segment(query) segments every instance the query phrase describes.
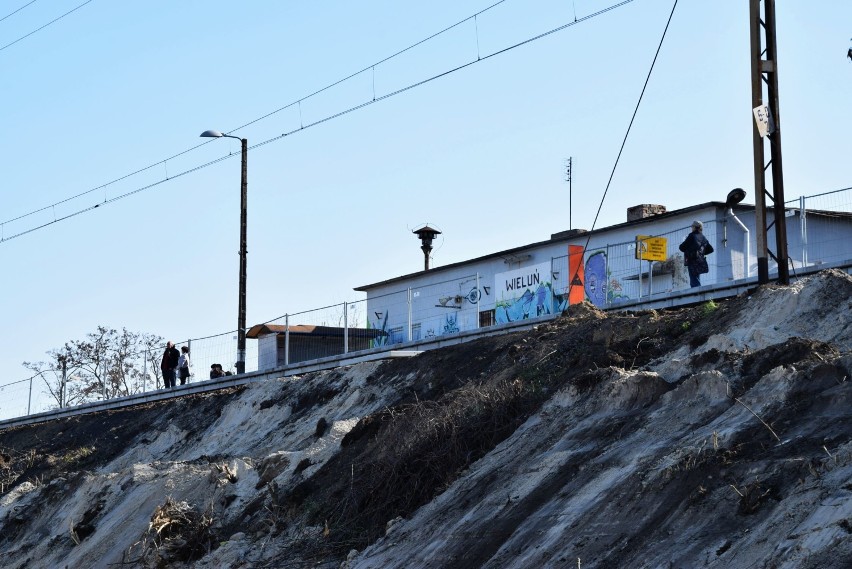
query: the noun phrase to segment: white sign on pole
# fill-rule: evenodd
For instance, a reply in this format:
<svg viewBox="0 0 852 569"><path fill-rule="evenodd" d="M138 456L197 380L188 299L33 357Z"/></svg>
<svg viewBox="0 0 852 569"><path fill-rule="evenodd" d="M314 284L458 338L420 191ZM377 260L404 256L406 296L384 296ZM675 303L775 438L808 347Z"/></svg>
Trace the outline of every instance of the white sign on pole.
<svg viewBox="0 0 852 569"><path fill-rule="evenodd" d="M770 108L766 105L761 105L754 108L753 112L757 128L761 138L765 137L769 134L772 134L775 130L774 122L772 118Z"/></svg>

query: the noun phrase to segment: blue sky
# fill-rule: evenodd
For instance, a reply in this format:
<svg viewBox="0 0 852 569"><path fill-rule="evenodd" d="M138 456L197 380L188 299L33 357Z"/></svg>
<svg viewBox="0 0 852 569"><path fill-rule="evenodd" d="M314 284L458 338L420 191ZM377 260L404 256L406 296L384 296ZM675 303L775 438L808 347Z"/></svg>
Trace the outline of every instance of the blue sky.
<svg viewBox="0 0 852 569"><path fill-rule="evenodd" d="M444 231L433 254L435 267L544 239L568 227L569 195L562 171L566 157L574 156L573 226L589 229L673 3L639 0L399 95L252 150L249 157L248 323L361 297L352 288L420 270L423 256L411 230L426 222ZM0 156L2 222L89 190L196 146L204 129L230 131L332 83L493 4L489 1L245 2L93 1L61 20L0 51L4 134ZM0 244L5 322L0 340L0 384L28 377L20 362L43 359L45 352L105 324L177 339L231 331L236 325L239 193L239 142L224 138L37 215L2 225L5 237L232 153L234 158ZM623 222L627 206L655 202L673 209L723 198L732 187L744 187L753 204L748 19L748 3L680 1L597 226ZM779 79L787 197L852 186L849 164L852 63L844 57L852 36L852 3L844 0L778 3ZM277 113L234 133L255 144L470 61L599 10L616 2L507 0L476 19L307 101ZM0 22L0 48L81 4L82 0L38 1ZM0 18L27 2L3 1Z"/></svg>

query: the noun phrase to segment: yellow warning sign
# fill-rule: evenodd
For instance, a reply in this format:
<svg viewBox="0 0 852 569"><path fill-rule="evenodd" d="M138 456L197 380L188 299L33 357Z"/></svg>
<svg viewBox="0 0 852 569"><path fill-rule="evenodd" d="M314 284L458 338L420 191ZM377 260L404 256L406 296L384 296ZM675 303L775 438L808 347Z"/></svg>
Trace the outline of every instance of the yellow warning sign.
<svg viewBox="0 0 852 569"><path fill-rule="evenodd" d="M664 237L657 237L642 235L636 235L636 258L651 261L665 261L667 257L667 239Z"/></svg>

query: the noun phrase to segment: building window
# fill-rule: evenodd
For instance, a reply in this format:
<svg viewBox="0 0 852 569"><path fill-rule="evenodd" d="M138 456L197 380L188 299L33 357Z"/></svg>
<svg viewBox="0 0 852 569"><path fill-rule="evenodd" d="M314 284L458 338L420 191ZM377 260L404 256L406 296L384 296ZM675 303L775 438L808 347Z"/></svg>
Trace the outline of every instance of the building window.
<svg viewBox="0 0 852 569"><path fill-rule="evenodd" d="M484 311L479 312L479 327L486 327L491 326L495 324L495 309Z"/></svg>
<svg viewBox="0 0 852 569"><path fill-rule="evenodd" d="M412 335L412 336L411 340L416 341L421 339L421 323L417 323L413 324L411 329Z"/></svg>

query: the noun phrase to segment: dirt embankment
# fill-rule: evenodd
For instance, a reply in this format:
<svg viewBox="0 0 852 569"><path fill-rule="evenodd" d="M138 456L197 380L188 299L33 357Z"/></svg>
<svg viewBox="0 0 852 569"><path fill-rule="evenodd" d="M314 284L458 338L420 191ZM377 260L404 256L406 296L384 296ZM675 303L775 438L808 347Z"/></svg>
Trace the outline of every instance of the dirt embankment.
<svg viewBox="0 0 852 569"><path fill-rule="evenodd" d="M0 550L6 567L105 566L117 563L143 567L298 567L306 565L364 567L786 567L844 567L852 563L852 450L850 276L829 271L790 287L766 287L749 296L672 311L604 314L587 305L572 307L562 318L531 330L424 353L416 358L376 363L247 386L241 389L0 431Z"/></svg>

